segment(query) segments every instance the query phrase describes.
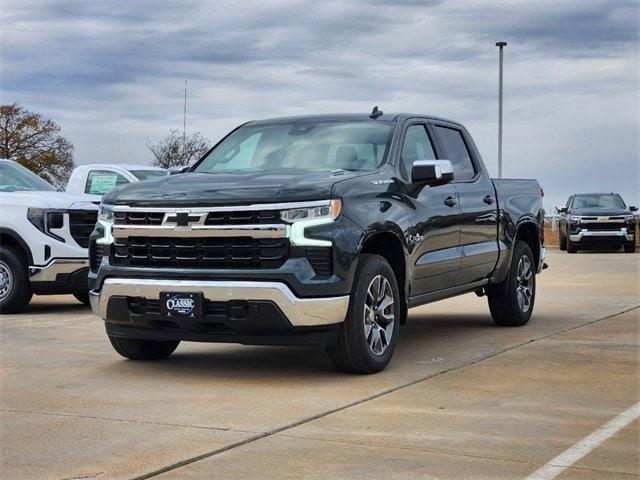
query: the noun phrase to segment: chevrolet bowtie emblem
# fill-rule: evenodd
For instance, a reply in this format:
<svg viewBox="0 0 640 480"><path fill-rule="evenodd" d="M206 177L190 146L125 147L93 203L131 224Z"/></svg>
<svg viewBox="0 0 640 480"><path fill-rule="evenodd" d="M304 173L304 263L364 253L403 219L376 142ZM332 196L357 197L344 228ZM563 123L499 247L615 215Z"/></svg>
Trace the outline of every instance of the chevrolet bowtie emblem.
<svg viewBox="0 0 640 480"><path fill-rule="evenodd" d="M163 224L174 224L178 227L188 227L192 224L197 224L202 222L204 214L193 214L186 212L180 212L170 213L166 214Z"/></svg>

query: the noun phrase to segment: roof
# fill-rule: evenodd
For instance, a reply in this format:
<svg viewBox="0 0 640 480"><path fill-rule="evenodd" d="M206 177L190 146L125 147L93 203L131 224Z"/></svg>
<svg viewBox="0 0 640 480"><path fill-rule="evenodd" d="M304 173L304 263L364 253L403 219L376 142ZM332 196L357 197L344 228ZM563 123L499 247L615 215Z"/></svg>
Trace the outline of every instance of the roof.
<svg viewBox="0 0 640 480"><path fill-rule="evenodd" d="M369 113L337 113L335 114L322 114L280 117L250 121L248 124L257 125L257 124L274 123L299 122L310 121L320 122L325 121L379 121L394 122L410 118L423 118L431 120L438 120L462 126L459 122L444 118L431 115L406 113L384 113L376 119L372 119Z"/></svg>
<svg viewBox="0 0 640 480"><path fill-rule="evenodd" d="M574 196L589 196L608 195L618 195L619 197L619 194L614 192L597 192L593 193L576 193L571 195Z"/></svg>

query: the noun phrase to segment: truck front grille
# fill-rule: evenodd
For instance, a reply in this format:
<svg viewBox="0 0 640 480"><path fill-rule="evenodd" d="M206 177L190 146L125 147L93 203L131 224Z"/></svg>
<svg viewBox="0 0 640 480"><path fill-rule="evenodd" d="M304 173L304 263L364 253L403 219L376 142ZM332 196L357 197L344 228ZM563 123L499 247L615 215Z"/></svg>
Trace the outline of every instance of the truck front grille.
<svg viewBox="0 0 640 480"><path fill-rule="evenodd" d="M332 248L322 247L306 247L305 254L317 275L333 275L333 255Z"/></svg>
<svg viewBox="0 0 640 480"><path fill-rule="evenodd" d="M113 263L120 266L169 268L236 269L254 268L273 269L279 268L289 257L289 239L259 239L248 237L202 237L198 238L178 237L130 237L125 239L115 239L113 251Z"/></svg>
<svg viewBox="0 0 640 480"><path fill-rule="evenodd" d="M97 210L70 210L69 214L70 222L70 231L71 235L78 245L84 248L88 248L89 242L89 237L94 228L97 221L97 217L98 213Z"/></svg>
<svg viewBox="0 0 640 480"><path fill-rule="evenodd" d="M244 225L257 224L261 225L268 224L282 224L279 211L275 210L248 210L244 211L213 211L208 214L204 224L209 225ZM115 225L161 225L166 212L158 211L114 211Z"/></svg>
<svg viewBox="0 0 640 480"><path fill-rule="evenodd" d="M89 247L89 255L90 265L91 271L96 272L98 271L100 265L105 254L105 246L97 244L94 242L92 242Z"/></svg>
<svg viewBox="0 0 640 480"><path fill-rule="evenodd" d="M619 222L590 222L588 223L581 223L580 227L583 229L586 229L590 231L618 231L626 226L623 222L617 223Z"/></svg>

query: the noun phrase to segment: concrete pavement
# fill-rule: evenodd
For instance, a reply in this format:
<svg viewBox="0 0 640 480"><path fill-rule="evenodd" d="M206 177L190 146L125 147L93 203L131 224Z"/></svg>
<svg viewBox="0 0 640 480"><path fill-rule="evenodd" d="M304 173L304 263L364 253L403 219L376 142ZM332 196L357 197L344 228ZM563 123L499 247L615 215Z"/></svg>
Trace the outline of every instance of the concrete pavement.
<svg viewBox="0 0 640 480"><path fill-rule="evenodd" d="M639 400L638 357L640 255L600 253L565 254L553 250L548 261L552 267L539 277L535 316L525 328L496 328L490 318L485 299L469 295L412 310L390 367L378 375L360 377L335 373L321 350L184 343L170 359L155 363L137 363L120 359L108 344L101 321L69 297L39 297L26 314L1 317L0 330L2 341L0 456L2 478L307 478L523 478ZM640 467L637 451L640 428L636 420L561 474L560 478L634 478Z"/></svg>

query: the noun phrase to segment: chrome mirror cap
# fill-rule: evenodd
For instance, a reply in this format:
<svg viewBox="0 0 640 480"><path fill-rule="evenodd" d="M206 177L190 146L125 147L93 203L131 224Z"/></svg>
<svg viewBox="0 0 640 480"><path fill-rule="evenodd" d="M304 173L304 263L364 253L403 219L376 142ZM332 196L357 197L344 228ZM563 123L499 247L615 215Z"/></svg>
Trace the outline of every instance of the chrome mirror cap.
<svg viewBox="0 0 640 480"><path fill-rule="evenodd" d="M411 179L413 183L427 183L433 185L440 184L444 184L452 181L454 177L452 161L446 160L417 160L412 164Z"/></svg>

